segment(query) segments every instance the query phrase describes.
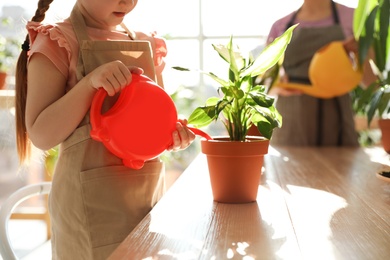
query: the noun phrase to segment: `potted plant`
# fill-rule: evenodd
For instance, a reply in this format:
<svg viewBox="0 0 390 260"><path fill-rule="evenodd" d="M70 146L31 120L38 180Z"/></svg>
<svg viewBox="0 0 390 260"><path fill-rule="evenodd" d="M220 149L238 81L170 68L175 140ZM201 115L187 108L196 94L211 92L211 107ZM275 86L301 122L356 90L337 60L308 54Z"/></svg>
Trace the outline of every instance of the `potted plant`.
<svg viewBox="0 0 390 260"><path fill-rule="evenodd" d="M201 150L207 157L214 200L227 203L243 203L255 201L260 180L263 163L263 156L268 152L269 140L271 139L274 128L281 127L283 119L274 106L274 98L268 95L264 85L256 85L255 78L259 75L264 73L280 60L291 38L293 30L296 26L295 24L262 51L260 55L253 59L249 53L246 58L239 52L239 48L234 46L232 36L226 46L218 44L212 46L221 58L229 64L228 78L224 79L211 72L200 72L207 75L219 83L218 96L209 98L204 106L197 107L188 118L188 123L199 128L209 125L211 122L219 120L224 124L229 136L214 137L210 140L201 139ZM256 126L262 136L248 136L247 134L252 125ZM175 66L174 70L189 71L189 69Z"/></svg>
<svg viewBox="0 0 390 260"><path fill-rule="evenodd" d="M17 54L17 45L16 41L12 39L8 39L1 35L0 36L0 89L4 89L6 84L6 79L8 74L10 70L14 65L16 60Z"/></svg>
<svg viewBox="0 0 390 260"><path fill-rule="evenodd" d="M373 52L373 59L369 60L371 67L378 79L373 82L365 89L361 90L360 94L357 101L357 109L367 115L367 120L369 127L374 117L378 118L378 124L382 134L382 143L386 152L390 153L390 88L389 67L390 41L390 0L360 0L358 6L355 11L354 22L354 29L355 37L358 41L358 55L360 66L363 66L363 61L367 59L369 51Z"/></svg>

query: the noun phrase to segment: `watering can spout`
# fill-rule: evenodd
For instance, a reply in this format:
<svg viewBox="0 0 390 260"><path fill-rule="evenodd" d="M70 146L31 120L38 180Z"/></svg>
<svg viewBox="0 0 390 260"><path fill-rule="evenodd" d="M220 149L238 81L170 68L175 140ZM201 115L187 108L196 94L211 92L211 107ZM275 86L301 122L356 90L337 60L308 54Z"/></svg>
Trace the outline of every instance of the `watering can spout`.
<svg viewBox="0 0 390 260"><path fill-rule="evenodd" d="M187 127L195 134L203 137L207 140L212 140L212 137L208 135L208 134L201 130L197 128L191 127Z"/></svg>

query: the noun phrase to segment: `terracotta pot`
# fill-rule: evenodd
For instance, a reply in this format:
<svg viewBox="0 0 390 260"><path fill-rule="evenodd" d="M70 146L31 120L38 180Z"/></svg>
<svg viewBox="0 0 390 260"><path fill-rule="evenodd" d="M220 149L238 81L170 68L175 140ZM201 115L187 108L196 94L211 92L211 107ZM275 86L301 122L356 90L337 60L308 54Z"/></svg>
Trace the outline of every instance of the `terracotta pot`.
<svg viewBox="0 0 390 260"><path fill-rule="evenodd" d="M228 137L216 137L212 140L201 139L201 147L202 153L206 154L209 170L210 179L214 201L225 203L247 203L256 201L259 183L260 183L261 173L264 159L264 155L268 153L269 141L263 137L248 136L246 142L230 141Z"/></svg>
<svg viewBox="0 0 390 260"><path fill-rule="evenodd" d="M7 73L5 72L0 72L0 90L3 89L7 88L6 87L6 81Z"/></svg>
<svg viewBox="0 0 390 260"><path fill-rule="evenodd" d="M379 119L378 121L379 127L381 130L382 135L381 139L382 141L382 145L385 151L390 154L390 119Z"/></svg>

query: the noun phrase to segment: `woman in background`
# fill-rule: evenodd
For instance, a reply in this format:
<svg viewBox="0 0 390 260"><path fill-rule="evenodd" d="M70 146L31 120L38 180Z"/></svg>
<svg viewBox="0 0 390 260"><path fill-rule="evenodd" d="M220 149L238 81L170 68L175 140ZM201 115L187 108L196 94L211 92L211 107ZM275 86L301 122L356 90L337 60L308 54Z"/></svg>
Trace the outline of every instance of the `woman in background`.
<svg viewBox="0 0 390 260"><path fill-rule="evenodd" d="M350 95L348 94L328 99L322 99L303 94L302 91L278 87L276 83L271 90L270 95L277 95L276 107L283 117L283 127L275 130L271 142L278 145L311 146L358 146L358 136L355 130L354 117ZM334 2L330 0L305 0L299 9L276 21L273 25L268 36L267 43L271 42L288 28L293 25L299 23L298 27L294 31L291 41L286 50L282 68L281 82L305 83L310 84L308 73L310 62L316 51L332 41L344 41L345 47L352 51L356 51L356 43L353 38L353 23L354 9Z"/></svg>

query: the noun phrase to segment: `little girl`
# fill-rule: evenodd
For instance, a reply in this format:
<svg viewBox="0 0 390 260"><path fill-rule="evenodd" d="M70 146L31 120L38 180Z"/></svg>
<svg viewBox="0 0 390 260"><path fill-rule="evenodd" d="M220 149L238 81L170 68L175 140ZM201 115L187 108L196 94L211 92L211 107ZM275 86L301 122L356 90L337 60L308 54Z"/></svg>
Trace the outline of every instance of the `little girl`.
<svg viewBox="0 0 390 260"><path fill-rule="evenodd" d="M52 25L41 24L52 0L39 0L38 8L31 22L27 24L28 34L22 48L18 63L16 79L16 102L17 146L21 162L28 160L30 140L37 147L43 150L47 150L60 144L60 152L53 178L49 204L52 226L52 259L106 259L118 245L151 209L164 193L164 164L157 158L147 161L142 169L134 170L124 166L121 159L110 153L103 144L90 138L89 110L94 95L99 88L104 88L108 94L103 109L107 110L115 102L116 94L131 82L133 73L143 73L162 86L161 74L164 66L163 58L167 54L165 40L154 36L128 30L122 23L125 16L135 8L138 0L77 0L69 18ZM186 127L186 120L179 120L176 131L172 132L172 145L168 150L179 150L188 147L196 136Z"/></svg>

